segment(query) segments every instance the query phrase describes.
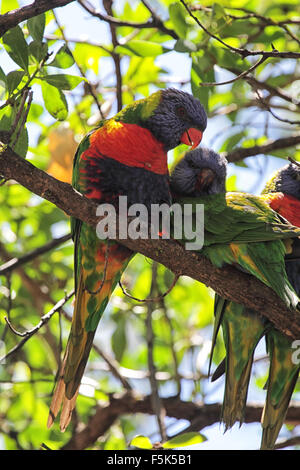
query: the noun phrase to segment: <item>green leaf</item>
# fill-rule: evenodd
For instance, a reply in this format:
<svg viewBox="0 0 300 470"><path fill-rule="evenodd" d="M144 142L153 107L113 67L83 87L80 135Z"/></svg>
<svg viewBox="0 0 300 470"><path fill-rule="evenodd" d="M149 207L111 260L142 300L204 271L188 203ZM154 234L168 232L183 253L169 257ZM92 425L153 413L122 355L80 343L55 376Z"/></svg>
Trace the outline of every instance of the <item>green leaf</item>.
<svg viewBox="0 0 300 470"><path fill-rule="evenodd" d="M58 50L54 58L48 65L50 66L54 66L56 67L65 69L71 67L74 63L74 59L72 53L66 44L65 44Z"/></svg>
<svg viewBox="0 0 300 470"><path fill-rule="evenodd" d="M17 141L13 147L13 150L19 155L24 158L25 158L28 150L28 133L26 127L23 127L22 131L21 131Z"/></svg>
<svg viewBox="0 0 300 470"><path fill-rule="evenodd" d="M197 46L191 41L184 39L179 39L175 44L174 49L175 51L180 52L196 52L197 50Z"/></svg>
<svg viewBox="0 0 300 470"><path fill-rule="evenodd" d="M115 330L112 336L111 341L112 345L112 349L118 362L122 361L122 357L126 348L126 342L127 344L126 337L125 327L126 323L124 317L120 317Z"/></svg>
<svg viewBox="0 0 300 470"><path fill-rule="evenodd" d="M209 87L204 87L199 84L202 82L214 82L214 70L209 58L205 56L195 56L193 58L191 72L191 86L193 95L199 99L206 110L208 111L209 93Z"/></svg>
<svg viewBox="0 0 300 470"><path fill-rule="evenodd" d="M45 21L46 21L44 12L42 14L33 17L27 20L27 24L28 30L33 39L39 42L42 42L45 26Z"/></svg>
<svg viewBox="0 0 300 470"><path fill-rule="evenodd" d="M186 11L183 5L182 4L177 2L178 3L172 3L169 7L169 11L170 19L176 32L180 37L185 38L187 33L188 27L188 26L186 22Z"/></svg>
<svg viewBox="0 0 300 470"><path fill-rule="evenodd" d="M5 33L2 40L5 48L8 54L9 54L13 61L17 63L20 67L26 71L28 70L28 47L24 37L24 35L20 27L16 26Z"/></svg>
<svg viewBox="0 0 300 470"><path fill-rule="evenodd" d="M4 131L8 131L12 128L11 127L14 117L14 112L12 107L11 106L7 106L0 110L0 130Z"/></svg>
<svg viewBox="0 0 300 470"><path fill-rule="evenodd" d="M81 83L85 79L82 77L75 76L66 74L51 74L53 75L48 75L41 78L47 82L49 84L62 90L71 90L73 89Z"/></svg>
<svg viewBox="0 0 300 470"><path fill-rule="evenodd" d="M0 65L0 81L4 82L5 85L7 81L6 75Z"/></svg>
<svg viewBox="0 0 300 470"><path fill-rule="evenodd" d="M115 48L115 52L117 53L129 55L133 55L141 57L154 57L170 51L170 49L164 47L160 44L153 42L141 40L132 40L124 45L120 45Z"/></svg>
<svg viewBox="0 0 300 470"><path fill-rule="evenodd" d="M45 81L42 81L41 86L42 90L42 94L46 109L52 116L58 120L66 120L68 113L68 107L66 99L64 95L61 90L56 87L51 85Z"/></svg>
<svg viewBox="0 0 300 470"><path fill-rule="evenodd" d="M12 92L17 88L21 81L24 75L24 72L22 71L13 71L7 74L6 80L8 93L10 96Z"/></svg>
<svg viewBox="0 0 300 470"><path fill-rule="evenodd" d="M141 435L137 435L131 440L130 445L131 446L136 447L142 449L149 449L149 450L153 448L152 444L149 438L145 436Z"/></svg>
<svg viewBox="0 0 300 470"><path fill-rule="evenodd" d="M33 62L31 59L31 62L36 63L40 63L45 57L48 51L48 46L46 42L42 43L38 41L35 40L28 44L28 50L30 58L32 57L34 58Z"/></svg>
<svg viewBox="0 0 300 470"><path fill-rule="evenodd" d="M17 0L2 0L1 3L1 10L0 12L2 15L8 12L9 11L16 9L19 7L19 4Z"/></svg>
<svg viewBox="0 0 300 470"><path fill-rule="evenodd" d="M225 151L229 152L230 151L246 136L246 132L242 131L233 135L226 139L219 151L221 152Z"/></svg>
<svg viewBox="0 0 300 470"><path fill-rule="evenodd" d="M195 432L188 432L179 435L169 440L162 444L162 448L168 449L180 447L184 447L192 445L201 443L207 440L207 438L202 434Z"/></svg>

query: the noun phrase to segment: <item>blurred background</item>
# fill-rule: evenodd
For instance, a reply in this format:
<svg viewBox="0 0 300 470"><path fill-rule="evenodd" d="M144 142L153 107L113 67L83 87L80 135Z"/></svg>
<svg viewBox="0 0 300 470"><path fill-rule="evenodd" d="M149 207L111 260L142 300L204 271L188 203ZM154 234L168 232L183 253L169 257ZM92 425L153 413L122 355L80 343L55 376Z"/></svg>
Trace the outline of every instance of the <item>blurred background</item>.
<svg viewBox="0 0 300 470"><path fill-rule="evenodd" d="M73 155L82 137L102 119L113 115L124 106L161 88L174 87L193 93L204 105L208 115L208 125L201 144L223 153L229 160L227 190L259 194L270 175L285 164L288 156L300 160L299 135L300 69L294 54L299 51L300 38L299 31L300 14L298 1L258 0L187 2L160 0L135 1L115 0L91 1L81 0L51 11L51 1L46 12L22 22L3 36L0 45L0 132L12 132L15 151L58 179L70 183ZM10 259L32 253L27 261L10 270L0 268L0 356L5 357L0 364L0 448L4 449L75 448L75 435L85 428L100 407L111 407L111 396L119 397L122 411L105 427L100 428L93 442L84 443L84 449L127 449L135 435L144 435L153 443L185 431L194 432L180 444L192 449L258 449L261 435L260 416L265 397L264 387L268 369L264 340L257 347L248 397L249 409L256 404L260 412L250 414L249 422L226 432L218 420L224 385L223 377L212 384L207 375L213 323L213 290L189 278L181 277L169 294L156 304L135 302L116 288L99 327L78 400L77 411L70 427L63 435L57 425L49 430L45 426L55 376L69 331L72 301L67 302L51 319L22 345L21 340L5 323L5 316L20 333L33 328L48 311L73 288L73 243L63 237L70 232L69 220L62 211L12 181L2 181L0 188L0 258L4 266ZM133 296L144 300L149 294L155 271L155 291L159 296L172 284L173 273L140 255L135 255L123 276L122 283ZM287 441L283 448L295 448L298 427L295 420L281 429L280 440ZM1 14L30 5L30 1L2 0ZM221 333L216 344L213 370L225 354ZM187 147L182 145L168 154L170 168ZM135 394L145 405L125 407L128 392ZM156 415L147 400L150 396L160 405L160 416ZM284 51L281 57L269 55L256 65L263 56L261 52ZM234 49L256 52L244 57ZM179 396L176 413L171 399ZM194 417L188 412L190 404L195 404ZM44 254L37 256L36 249L45 246ZM156 396L151 377L155 380L159 392ZM299 401L299 385L292 398ZM53 239L59 241L49 249L47 244ZM149 366L149 356L153 358L154 368ZM206 404L211 406L211 412L206 414Z"/></svg>

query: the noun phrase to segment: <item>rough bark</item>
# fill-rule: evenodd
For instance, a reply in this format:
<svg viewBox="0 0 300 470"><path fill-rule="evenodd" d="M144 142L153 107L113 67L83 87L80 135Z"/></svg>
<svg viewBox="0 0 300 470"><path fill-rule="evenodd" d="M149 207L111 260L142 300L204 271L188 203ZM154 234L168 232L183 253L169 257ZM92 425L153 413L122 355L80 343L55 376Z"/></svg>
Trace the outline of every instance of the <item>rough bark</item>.
<svg viewBox="0 0 300 470"><path fill-rule="evenodd" d="M261 283L252 276L243 273L230 266L219 269L213 266L209 260L197 253L186 251L182 245L174 240L133 239L128 238L116 240L134 251L142 254L164 265L176 274L185 275L205 284L210 287L221 296L236 302L241 303L265 316L274 323L277 328L285 334L295 339L300 338L300 317L299 312L289 309L271 289ZM78 192L69 184L59 181L20 157L9 147L4 144L0 144L0 175L7 179L13 179L31 191L54 204L70 216L74 216L95 227L100 219L96 214L97 204L91 201Z"/></svg>

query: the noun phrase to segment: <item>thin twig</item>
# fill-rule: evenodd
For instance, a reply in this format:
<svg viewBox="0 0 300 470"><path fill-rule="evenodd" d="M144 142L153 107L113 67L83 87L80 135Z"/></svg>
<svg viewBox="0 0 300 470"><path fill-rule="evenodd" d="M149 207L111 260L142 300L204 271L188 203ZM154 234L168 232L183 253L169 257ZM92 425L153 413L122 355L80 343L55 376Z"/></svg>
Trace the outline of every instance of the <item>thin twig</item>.
<svg viewBox="0 0 300 470"><path fill-rule="evenodd" d="M150 302L147 309L146 326L147 348L148 361L149 377L151 388L151 402L154 413L155 413L162 441L164 441L167 439L165 426L164 420L166 413L159 396L159 391L157 382L156 377L156 369L154 361L153 353L154 341L154 335L152 325L152 314L153 306ZM158 264L155 262L153 262L152 269L152 279L150 291L150 296L154 296L153 295L157 288L157 270Z"/></svg>
<svg viewBox="0 0 300 470"><path fill-rule="evenodd" d="M29 90L28 93L28 100L26 108L21 119L21 115L20 118L20 120L16 134L14 137L13 141L11 144L11 145L13 149L16 145L19 139L21 133L24 127L27 120L28 115L32 101L33 97L33 93L32 90Z"/></svg>
<svg viewBox="0 0 300 470"><path fill-rule="evenodd" d="M165 319L168 324L170 332L170 338L169 345L171 352L173 361L174 369L174 378L176 383L177 389L177 394L179 398L181 394L181 378L179 372L179 366L176 352L175 345L173 338L173 327L171 319L168 313L168 309L166 307L164 299L161 301L163 313Z"/></svg>
<svg viewBox="0 0 300 470"><path fill-rule="evenodd" d="M284 122L293 125L300 125L300 121L298 120L292 120L284 118L282 118L276 114L274 112L271 108L262 97L258 91L259 90L256 90L256 94L260 103L262 104L263 108L267 110L274 118L282 122Z"/></svg>
<svg viewBox="0 0 300 470"><path fill-rule="evenodd" d="M122 91L122 83L121 62L121 58L119 54L113 51L112 57L114 62L115 67L116 81L116 86L117 108L119 112L123 106ZM119 44L116 30L116 26L110 23L110 27L112 42L114 49L114 51ZM110 17L114 17L112 7L113 0L103 0L103 5L106 11Z"/></svg>
<svg viewBox="0 0 300 470"><path fill-rule="evenodd" d="M267 60L267 57L262 56L255 64L254 64L247 70L243 72L234 78L230 80L221 82L203 83L199 83L200 86L217 86L229 84L233 83L238 80L246 76L260 65Z"/></svg>
<svg viewBox="0 0 300 470"><path fill-rule="evenodd" d="M66 36L64 32L64 30L60 23L54 10L52 12L55 19L55 21L67 46L68 46L69 50L72 55L75 64L81 75L85 80L85 83L88 90L91 96L92 96L97 107L101 117L101 119L104 119L105 117L102 110L101 105L99 102L97 95L94 90L94 86L91 83L87 78L85 73L84 72L82 67L75 59L69 47L69 41Z"/></svg>
<svg viewBox="0 0 300 470"><path fill-rule="evenodd" d="M7 284L7 293L8 291L7 300L7 306L6 310L7 318L10 319L10 315L12 307L12 302L11 283L11 277L10 273L8 273L6 274ZM8 330L8 325L5 325L1 337L1 341L4 341L6 334ZM0 362L1 364L1 359Z"/></svg>
<svg viewBox="0 0 300 470"><path fill-rule="evenodd" d="M300 45L300 40L288 29L287 24L299 24L299 20L288 19L281 21L276 21L271 18L264 16L241 7L224 7L230 10L236 10L248 13L246 15L238 16L226 12L227 17L235 20L258 19L263 23L263 28L267 26L277 26L285 30L288 35ZM191 11L203 10L211 13L212 7L205 7L201 5L194 5L191 7ZM255 26L259 26L259 23L249 23Z"/></svg>
<svg viewBox="0 0 300 470"><path fill-rule="evenodd" d="M287 157L290 162L295 165L299 167L300 167L300 162L293 159L293 158L289 156Z"/></svg>
<svg viewBox="0 0 300 470"><path fill-rule="evenodd" d="M9 105L12 105L15 101L24 91L25 90L29 89L29 87L31 83L41 69L45 64L52 54L52 52L47 52L34 71L28 78L26 82L21 89L17 91L14 95L10 96L0 107L0 110L4 108Z"/></svg>
<svg viewBox="0 0 300 470"><path fill-rule="evenodd" d="M133 296L127 292L121 282L122 281L119 281L119 285L124 295L133 300L143 303L158 302L160 301L169 294L174 287L178 280L180 276L180 274L176 274L169 288L162 294L158 296L158 297L141 299Z"/></svg>
<svg viewBox="0 0 300 470"><path fill-rule="evenodd" d="M9 135L12 136L12 135L16 129L19 122L24 109L27 98L29 93L29 89L28 88L24 88L22 92L20 105L15 117L14 122L13 122L9 131Z"/></svg>
<svg viewBox="0 0 300 470"><path fill-rule="evenodd" d="M54 307L47 313L41 317L41 319L37 325L31 329L24 332L20 332L15 329L8 318L5 316L5 320L8 326L14 334L23 338L19 343L15 346L4 356L0 358L0 363L5 360L12 355L22 348L25 343L36 333L38 332L41 327L48 323L52 316L62 308L69 299L73 296L75 291L73 290L54 305Z"/></svg>
<svg viewBox="0 0 300 470"><path fill-rule="evenodd" d="M115 27L120 26L128 26L136 29L155 28L159 29L162 32L169 35L174 39L178 39L176 32L166 27L160 19L155 13L150 6L143 2L144 6L151 12L152 18L143 23L138 23L125 20L121 20L116 18L111 14L109 12L106 16L99 11L94 9L92 5L86 0L78 0L78 3L88 12L93 16L97 17L101 20L106 22Z"/></svg>
<svg viewBox="0 0 300 470"><path fill-rule="evenodd" d="M0 275L5 275L11 272L19 267L24 264L31 261L37 257L41 255L46 253L59 245L71 239L71 233L58 238L54 239L42 246L33 250L26 254L18 258L13 258L8 261L0 266Z"/></svg>
<svg viewBox="0 0 300 470"><path fill-rule="evenodd" d="M230 50L240 55L244 58L251 56L260 55L265 57L292 58L296 58L294 59L300 58L300 53L290 51L280 52L276 50L268 51L258 50L260 51L251 51L247 49L236 48L225 42L214 34L207 30L207 29L193 13L184 0L179 0L183 5L189 14L194 20L201 28L204 32Z"/></svg>

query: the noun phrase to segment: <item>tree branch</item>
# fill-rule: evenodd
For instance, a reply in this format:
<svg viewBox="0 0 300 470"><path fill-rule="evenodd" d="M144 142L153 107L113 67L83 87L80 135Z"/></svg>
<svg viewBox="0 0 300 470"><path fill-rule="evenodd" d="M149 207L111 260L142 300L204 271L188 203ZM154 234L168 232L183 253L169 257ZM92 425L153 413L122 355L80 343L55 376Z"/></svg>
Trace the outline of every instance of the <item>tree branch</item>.
<svg viewBox="0 0 300 470"><path fill-rule="evenodd" d="M105 407L98 407L86 426L80 431L74 434L69 441L63 446L62 450L83 450L95 443L97 439L105 433L118 418L124 414L131 414L142 413L152 415L154 412L151 403L151 396L136 397L133 393L124 393L120 395L111 395L109 404ZM181 400L177 397L170 397L166 398L162 398L162 403L166 411L167 416L179 419L188 420L193 425L193 429L198 431L219 421L221 410L221 405L217 403L209 404L199 404L189 401L185 401ZM262 407L255 405L248 405L246 409L245 418L245 423L256 422L260 421L262 412ZM294 424L298 424L300 419L300 411L299 407L291 406L288 411L286 420Z"/></svg>
<svg viewBox="0 0 300 470"><path fill-rule="evenodd" d="M16 26L21 22L45 12L54 8L61 7L73 2L75 0L38 0L40 1L35 1L31 4L8 12L3 15L0 15L0 38L10 29Z"/></svg>
<svg viewBox="0 0 300 470"><path fill-rule="evenodd" d="M233 267L229 266L219 269L213 266L208 259L198 253L186 251L180 243L174 240L137 239L133 240L129 238L123 239L116 238L118 242L135 252L138 252L164 265L174 273L188 276L205 284L210 287L221 296L245 305L266 317L283 333L295 339L300 338L300 317L299 312L290 310L272 290L261 283L254 277L239 271ZM20 157L8 146L0 143L0 175L7 179L13 179L31 191L54 204L70 216L74 216L86 223L95 227L100 220L96 215L97 204L82 195L68 184L57 180Z"/></svg>
<svg viewBox="0 0 300 470"><path fill-rule="evenodd" d="M110 14L105 15L94 9L90 3L85 0L77 0L83 8L93 16L114 26L126 26L131 27L136 29L155 28L168 35L175 39L178 39L178 35L172 30L166 27L160 19L150 7L143 2L146 7L151 12L152 18L142 23L138 23L125 20L121 20L117 18Z"/></svg>
<svg viewBox="0 0 300 470"><path fill-rule="evenodd" d="M0 266L0 275L6 275L15 269L26 263L31 261L37 257L48 252L49 251L63 243L71 239L71 233L58 238L55 238L49 242L42 246L35 249L24 255L19 258L14 257Z"/></svg>
<svg viewBox="0 0 300 470"><path fill-rule="evenodd" d="M111 35L112 42L114 49L112 53L112 57L115 66L116 84L117 111L119 111L123 108L122 91L122 84L123 78L122 80L121 65L121 56L115 52L116 47L119 45L116 28L114 24L110 22L109 24ZM113 0L103 0L103 5L106 11L111 18L114 18L113 14L112 7Z"/></svg>
<svg viewBox="0 0 300 470"><path fill-rule="evenodd" d="M266 143L261 145L257 145L250 147L241 147L237 148L230 152L223 154L229 162L234 162L239 161L245 158L250 156L254 156L260 154L272 154L272 151L278 150L286 148L293 147L300 143L300 135L297 135L284 138L280 138L276 140L269 141Z"/></svg>
<svg viewBox="0 0 300 470"><path fill-rule="evenodd" d="M5 360L13 354L18 350L23 347L24 344L44 325L50 320L52 316L62 308L65 304L74 294L74 289L62 299L58 302L55 305L49 312L42 316L40 322L36 326L31 329L24 332L19 332L14 328L9 320L5 317L7 324L13 333L24 338L15 346L4 356L0 358L0 363Z"/></svg>
<svg viewBox="0 0 300 470"><path fill-rule="evenodd" d="M214 34L207 30L207 29L193 13L184 0L179 0L183 5L191 17L198 25L207 35L214 39L233 52L238 53L243 59L249 56L253 56L260 55L266 58L270 57L285 58L289 58L296 59L300 57L300 52L287 51L281 52L276 50L268 51L261 50L253 51L243 48L236 48L225 42Z"/></svg>

